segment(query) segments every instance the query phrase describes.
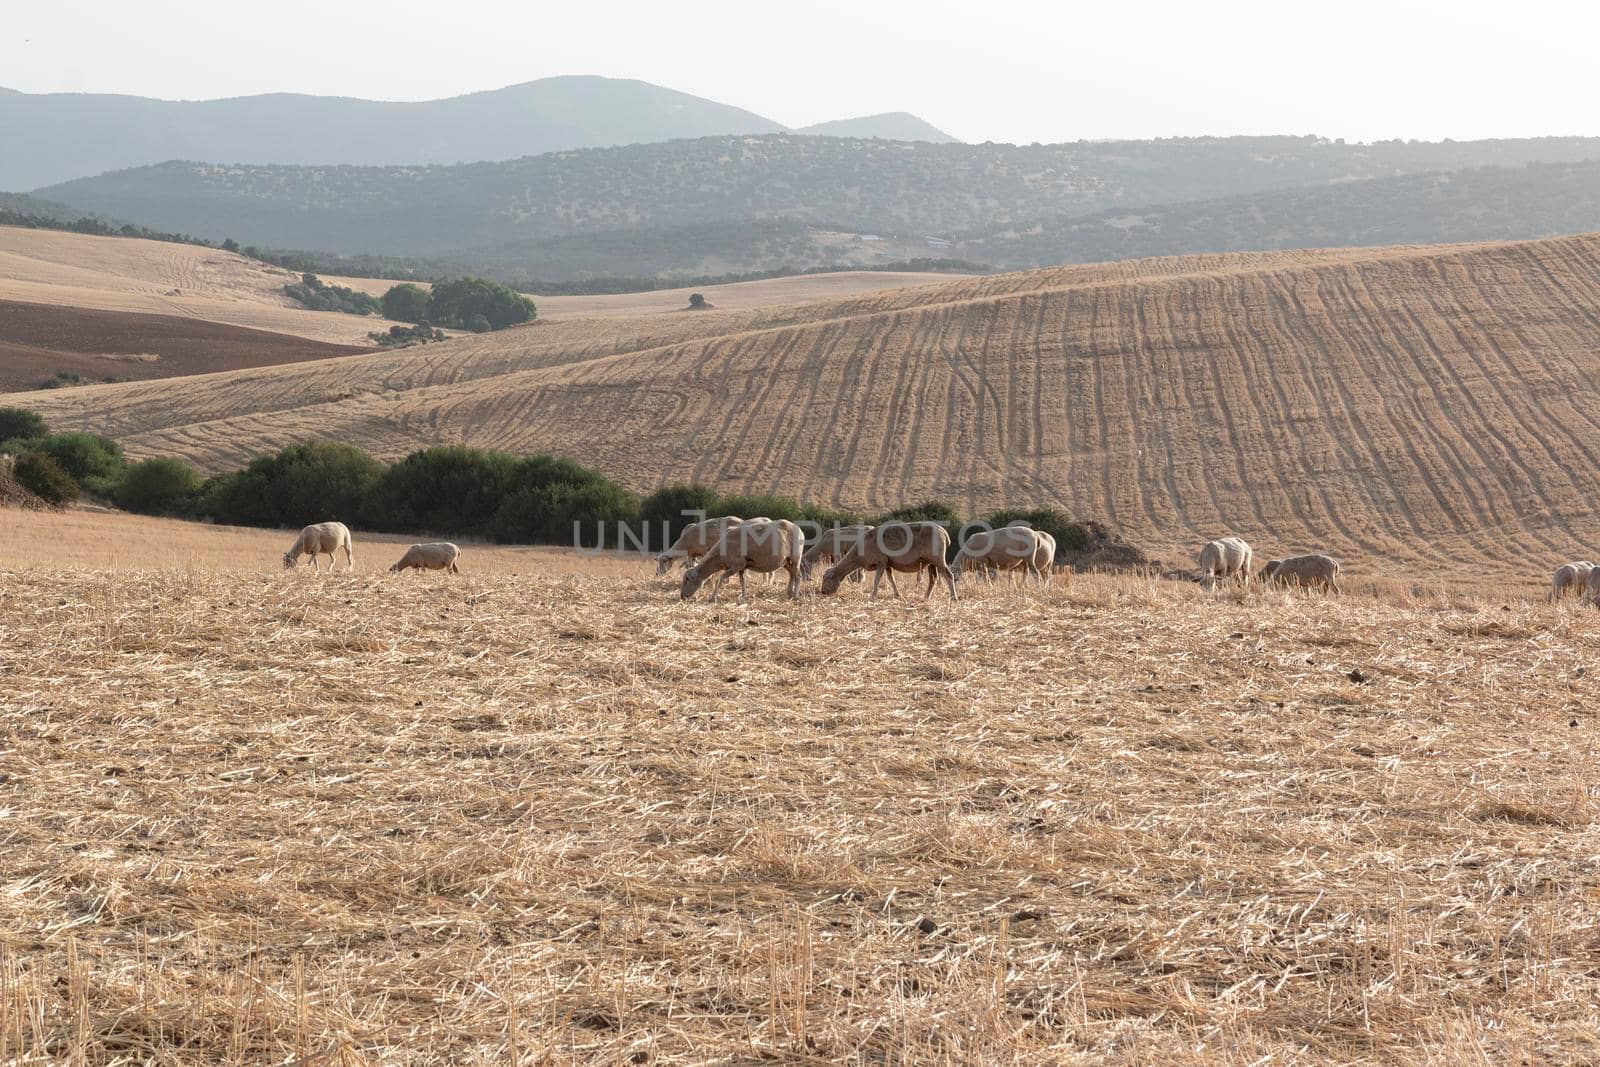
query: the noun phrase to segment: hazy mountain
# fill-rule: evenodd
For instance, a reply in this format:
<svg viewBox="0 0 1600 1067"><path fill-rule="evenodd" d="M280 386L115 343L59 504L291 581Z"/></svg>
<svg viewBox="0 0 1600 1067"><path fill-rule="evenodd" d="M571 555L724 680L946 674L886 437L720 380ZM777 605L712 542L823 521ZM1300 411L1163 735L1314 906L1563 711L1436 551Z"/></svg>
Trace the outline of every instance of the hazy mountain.
<svg viewBox="0 0 1600 1067"><path fill-rule="evenodd" d="M45 219L52 219L64 222L70 222L85 216L86 212L61 203L26 194L0 192L0 211Z"/></svg>
<svg viewBox="0 0 1600 1067"><path fill-rule="evenodd" d="M1032 226L968 233L954 239L951 255L1020 267L1197 253L1527 239L1600 231L1600 162L1472 169L1321 185L1133 210L1120 209L1087 217L1044 220Z"/></svg>
<svg viewBox="0 0 1600 1067"><path fill-rule="evenodd" d="M387 102L291 94L275 94L205 101L169 101L121 95L0 93L0 188L29 189L73 178L174 159L200 159L224 162L302 164L415 164L507 159L556 150L727 134L778 132L785 127L748 111L636 80L574 76L548 78L502 89L425 102Z"/></svg>
<svg viewBox="0 0 1600 1067"><path fill-rule="evenodd" d="M713 138L554 153L505 162L447 166L381 167L232 166L174 162L73 181L40 193L98 215L268 247L415 257L508 276L563 280L588 274L712 273L894 261L921 255L1017 266L1193 251L1533 236L1592 228L1585 204L1600 175L1580 166L1564 172L1519 169L1531 160L1600 159L1600 138L1352 145L1313 138L1209 138L1030 146L911 143L780 134ZM1510 168L1462 176L1458 186L1432 175L1407 185L1398 176L1481 167L1487 163Z"/></svg>
<svg viewBox="0 0 1600 1067"><path fill-rule="evenodd" d="M916 116L905 112L894 112L830 121L799 128L793 132L802 134L867 139L881 139L903 141L923 141L935 143L954 143L956 139Z"/></svg>

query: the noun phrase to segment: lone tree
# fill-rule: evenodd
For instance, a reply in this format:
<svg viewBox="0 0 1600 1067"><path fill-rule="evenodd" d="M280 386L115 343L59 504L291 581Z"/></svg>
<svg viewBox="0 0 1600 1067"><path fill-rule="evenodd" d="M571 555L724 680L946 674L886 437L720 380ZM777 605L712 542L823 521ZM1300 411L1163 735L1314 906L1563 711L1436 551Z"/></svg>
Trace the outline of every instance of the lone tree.
<svg viewBox="0 0 1600 1067"><path fill-rule="evenodd" d="M692 309L703 309L708 306L705 298L703 294L697 292L691 294L689 298L689 307Z"/></svg>

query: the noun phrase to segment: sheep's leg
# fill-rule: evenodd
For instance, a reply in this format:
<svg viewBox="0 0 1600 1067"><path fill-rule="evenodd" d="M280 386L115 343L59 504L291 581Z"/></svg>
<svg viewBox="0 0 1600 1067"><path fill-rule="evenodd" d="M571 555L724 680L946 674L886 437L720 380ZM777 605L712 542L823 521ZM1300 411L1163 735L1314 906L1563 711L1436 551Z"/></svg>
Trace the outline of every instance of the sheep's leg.
<svg viewBox="0 0 1600 1067"><path fill-rule="evenodd" d="M933 567L927 567L927 586L924 594L923 601L926 602L930 599L934 587L937 581L937 574Z"/></svg>
<svg viewBox="0 0 1600 1067"><path fill-rule="evenodd" d="M954 578L947 566L943 568L943 575L946 581L952 602L958 600ZM930 581L932 576L930 573Z"/></svg>
<svg viewBox="0 0 1600 1067"><path fill-rule="evenodd" d="M351 544L347 542L344 547L347 560L347 570L353 570L353 553Z"/></svg>
<svg viewBox="0 0 1600 1067"><path fill-rule="evenodd" d="M875 601L878 597L879 589L884 573L884 568L880 568L875 570L875 576L869 600Z"/></svg>
<svg viewBox="0 0 1600 1067"><path fill-rule="evenodd" d="M884 569L887 574L892 592L897 600L903 598L898 588L893 567L887 565Z"/></svg>
<svg viewBox="0 0 1600 1067"><path fill-rule="evenodd" d="M799 567L791 561L785 565L789 575L788 586L788 595L789 599L797 599L801 580Z"/></svg>
<svg viewBox="0 0 1600 1067"><path fill-rule="evenodd" d="M748 603L748 595L746 573L746 569L742 567L737 571L740 590L738 600L739 603Z"/></svg>

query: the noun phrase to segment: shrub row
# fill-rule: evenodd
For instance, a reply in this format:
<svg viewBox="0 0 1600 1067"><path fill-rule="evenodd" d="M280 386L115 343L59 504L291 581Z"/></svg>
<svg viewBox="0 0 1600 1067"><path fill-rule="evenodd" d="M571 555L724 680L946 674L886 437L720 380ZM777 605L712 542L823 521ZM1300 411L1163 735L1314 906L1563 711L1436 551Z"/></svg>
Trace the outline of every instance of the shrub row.
<svg viewBox="0 0 1600 1067"><path fill-rule="evenodd" d="M206 479L183 461L162 457L129 465L114 441L84 433L51 434L37 414L0 407L0 451L18 455L16 479L53 503L76 500L80 486L129 510L249 526L289 528L336 519L364 528L439 536L482 538L507 543L572 544L576 535L587 548L643 547L656 552L670 544L697 515L767 516L826 527L864 522L938 521L950 528L954 544L964 519L944 502L928 501L872 515L839 511L773 495L723 494L703 485L674 484L641 498L600 473L563 458L545 455L525 456L458 446L429 447L388 465L349 445L324 441L306 441L254 459L245 468ZM996 512L973 519L994 527L1021 521L1054 535L1061 551L1082 550L1089 531L1054 509Z"/></svg>

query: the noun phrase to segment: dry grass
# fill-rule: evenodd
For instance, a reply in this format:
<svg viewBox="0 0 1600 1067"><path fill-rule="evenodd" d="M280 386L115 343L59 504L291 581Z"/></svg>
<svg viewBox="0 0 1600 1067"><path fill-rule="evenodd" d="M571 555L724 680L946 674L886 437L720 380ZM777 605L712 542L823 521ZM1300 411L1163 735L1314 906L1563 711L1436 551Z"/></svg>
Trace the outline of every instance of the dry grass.
<svg viewBox="0 0 1600 1067"><path fill-rule="evenodd" d="M1593 1062L1600 1054L1593 713L1600 614L1458 596L1409 601L1207 595L1172 583L1083 577L1030 595L966 585L962 604L867 604L859 591L790 603L758 586L751 606L677 604L673 584L634 573L322 578L274 572L13 570L0 580L0 1044L20 1062L825 1062L1420 1063Z"/></svg>
<svg viewBox="0 0 1600 1067"><path fill-rule="evenodd" d="M88 509L59 512L27 512L8 509L0 512L0 554L10 568L29 571L88 570L119 572L175 571L201 573L258 573L276 568L298 532L202 524ZM538 573L633 575L646 566L635 557L609 553L584 555L553 547L496 545L457 539L463 550L459 566L470 574L504 576ZM406 546L430 538L356 530L354 546L358 572L384 571L402 555ZM303 578L310 581L309 563L302 561ZM407 575L429 581L439 576Z"/></svg>
<svg viewBox="0 0 1600 1067"><path fill-rule="evenodd" d="M240 465L250 454L310 436L336 437L389 457L441 441L573 455L642 490L666 480L695 479L728 489L773 492L870 511L937 495L971 513L1002 504L1048 504L1108 522L1138 542L1183 550L1230 530L1272 552L1327 550L1359 569L1404 560L1425 576L1523 572L1589 554L1600 509L1589 474L1600 462L1600 269L1600 236L1512 244L1179 258L976 278L801 305L558 322L420 349L162 383L137 383L0 399L37 407L55 424L113 432L136 454L176 454L212 469Z"/></svg>
<svg viewBox="0 0 1600 1067"><path fill-rule="evenodd" d="M718 310L749 310L773 306L854 297L886 290L943 283L965 276L946 273L869 271L840 271L829 273L634 293L572 296L529 294L536 302L542 319L635 317L677 312L687 307L690 294L700 292ZM380 296L396 283L392 280L325 276L324 281Z"/></svg>
<svg viewBox="0 0 1600 1067"><path fill-rule="evenodd" d="M146 240L98 237L54 231L0 227L0 299L111 311L173 315L289 334L337 344L369 345L366 333L390 326L387 320L309 311L281 294L284 284L299 279L297 274L215 249Z"/></svg>

